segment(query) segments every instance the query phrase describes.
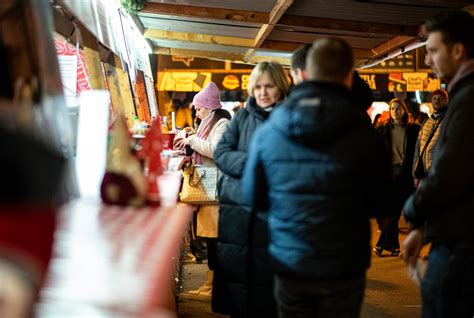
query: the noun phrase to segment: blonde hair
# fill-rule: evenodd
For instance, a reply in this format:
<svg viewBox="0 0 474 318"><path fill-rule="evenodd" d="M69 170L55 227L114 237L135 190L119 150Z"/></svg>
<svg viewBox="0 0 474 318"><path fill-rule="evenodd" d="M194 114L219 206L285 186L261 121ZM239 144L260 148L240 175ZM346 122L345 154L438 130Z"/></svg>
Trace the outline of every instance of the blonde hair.
<svg viewBox="0 0 474 318"><path fill-rule="evenodd" d="M264 72L268 72L268 73L279 89L283 97L288 96L289 92L289 84L288 79L285 72L280 64L276 62L259 62L254 68L251 73L247 88L248 94L254 98L253 90L254 91L257 82L263 74Z"/></svg>

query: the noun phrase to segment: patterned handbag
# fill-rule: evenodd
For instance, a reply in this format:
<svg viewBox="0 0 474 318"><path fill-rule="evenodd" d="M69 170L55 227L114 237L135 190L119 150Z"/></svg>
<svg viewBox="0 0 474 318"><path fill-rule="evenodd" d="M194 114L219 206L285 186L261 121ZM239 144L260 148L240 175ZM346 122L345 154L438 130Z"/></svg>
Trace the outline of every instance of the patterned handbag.
<svg viewBox="0 0 474 318"><path fill-rule="evenodd" d="M217 185L219 174L220 173L217 167L196 166L190 165L182 169L183 177L183 182L180 194L180 201L185 203L197 205L208 205L219 204L218 200Z"/></svg>

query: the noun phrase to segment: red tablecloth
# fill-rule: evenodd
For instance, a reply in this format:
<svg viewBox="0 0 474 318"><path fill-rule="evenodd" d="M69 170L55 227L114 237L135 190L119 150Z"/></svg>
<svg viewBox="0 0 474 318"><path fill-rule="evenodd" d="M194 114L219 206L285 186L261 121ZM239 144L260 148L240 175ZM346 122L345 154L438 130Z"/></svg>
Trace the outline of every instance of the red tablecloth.
<svg viewBox="0 0 474 318"><path fill-rule="evenodd" d="M174 280L174 272L181 242L192 215L190 208L185 205L175 206L172 197L176 197L178 184L176 173L164 175L163 185L159 187L165 203L159 208L128 208L104 205L99 202L79 200L72 202L61 209L56 232L54 249L49 271L36 312L38 317L175 317Z"/></svg>

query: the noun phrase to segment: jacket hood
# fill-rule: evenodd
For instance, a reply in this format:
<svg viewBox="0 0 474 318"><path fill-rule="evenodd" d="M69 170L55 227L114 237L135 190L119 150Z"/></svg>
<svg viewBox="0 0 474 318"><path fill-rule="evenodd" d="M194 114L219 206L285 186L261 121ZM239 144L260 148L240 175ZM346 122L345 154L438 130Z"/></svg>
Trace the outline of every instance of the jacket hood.
<svg viewBox="0 0 474 318"><path fill-rule="evenodd" d="M294 87L288 99L283 102L282 105L275 110L270 118L270 124L277 130L295 140L307 144L319 144L334 140L354 126L369 121L368 116L365 116L362 110L354 105L351 93L346 87L337 84L308 81L300 84Z"/></svg>

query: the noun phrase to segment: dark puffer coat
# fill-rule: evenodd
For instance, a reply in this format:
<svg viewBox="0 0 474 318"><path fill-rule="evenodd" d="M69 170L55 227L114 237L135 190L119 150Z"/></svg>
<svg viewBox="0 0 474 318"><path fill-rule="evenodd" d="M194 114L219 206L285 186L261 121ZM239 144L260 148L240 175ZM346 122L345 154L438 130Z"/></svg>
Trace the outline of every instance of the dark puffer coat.
<svg viewBox="0 0 474 318"><path fill-rule="evenodd" d="M466 243L474 247L474 167L473 163L474 153L474 130L473 126L474 110L473 104L474 90L474 60L471 60L463 66L463 72L459 72L459 80L450 84L450 99L434 154L432 166L428 174L414 195L406 202L404 211L406 219L416 227L425 226L424 235L425 242L448 243L446 244Z"/></svg>
<svg viewBox="0 0 474 318"><path fill-rule="evenodd" d="M214 276L214 284L212 304L213 311L238 317L276 317L276 305L273 298L273 291L272 272L269 268L267 221L264 214L258 213L244 203L240 181L247 158L248 146L255 130L267 119L270 113L256 105L255 98L248 99L246 108L237 112L216 148L214 154L215 163L223 173L219 186L219 199L220 203L217 254L217 265Z"/></svg>
<svg viewBox="0 0 474 318"><path fill-rule="evenodd" d="M290 96L271 116L269 120L257 130L249 150L249 156L243 179L244 194L250 204L261 210L269 210L270 253L276 264L275 270L281 275L314 278L338 278L363 275L370 262L370 229L369 216L377 216L390 188L390 165L388 152L381 137L373 129L367 115L353 104L349 90L340 85L327 83L305 82L295 87Z"/></svg>

